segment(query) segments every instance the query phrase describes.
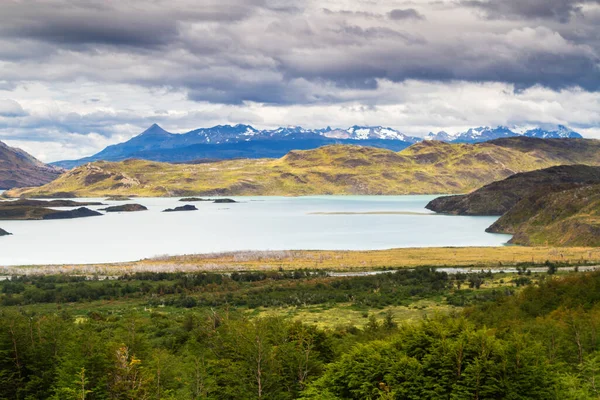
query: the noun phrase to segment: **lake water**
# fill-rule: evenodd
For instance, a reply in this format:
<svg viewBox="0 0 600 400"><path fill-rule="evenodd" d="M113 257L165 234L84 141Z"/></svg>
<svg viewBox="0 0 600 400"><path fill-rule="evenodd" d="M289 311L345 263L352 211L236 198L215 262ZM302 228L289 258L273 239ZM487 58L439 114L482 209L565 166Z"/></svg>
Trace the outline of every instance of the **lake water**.
<svg viewBox="0 0 600 400"><path fill-rule="evenodd" d="M157 256L244 250L326 249L333 250L368 250L409 247L470 246L501 246L510 239L510 235L490 234L484 231L497 217L472 217L436 215L423 208L434 196L313 196L308 197L232 197L240 202L235 204L194 203L200 211L162 213L163 209L184 205L178 198L140 198L127 202L117 202L94 199L110 205L136 202L147 206L149 211L126 213L110 213L102 216L67 220L27 221L0 221L0 227L14 234L0 238L0 265L87 263L130 261ZM405 212L408 214L315 214L336 212Z"/></svg>

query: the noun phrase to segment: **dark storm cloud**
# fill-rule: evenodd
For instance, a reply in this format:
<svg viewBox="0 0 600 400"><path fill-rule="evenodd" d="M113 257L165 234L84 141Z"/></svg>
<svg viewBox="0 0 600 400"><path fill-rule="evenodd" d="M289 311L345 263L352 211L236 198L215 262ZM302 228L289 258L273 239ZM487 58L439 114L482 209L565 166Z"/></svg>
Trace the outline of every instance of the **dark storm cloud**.
<svg viewBox="0 0 600 400"><path fill-rule="evenodd" d="M503 18L552 19L564 23L568 22L573 15L581 12L582 5L586 3L598 3L598 0L510 0L471 0L467 1L463 1L462 4L483 10L489 18Z"/></svg>
<svg viewBox="0 0 600 400"><path fill-rule="evenodd" d="M389 18L393 20L405 20L410 19L419 20L423 20L426 18L416 10L411 8L407 9L397 9L391 10L388 14Z"/></svg>
<svg viewBox="0 0 600 400"><path fill-rule="evenodd" d="M34 39L57 44L104 44L118 46L137 46L142 47L164 45L172 42L178 37L178 21L198 21L220 23L239 21L249 16L257 5L264 6L263 1L251 2L235 1L213 2L192 7L194 3L184 3L185 9L176 8L179 2L130 2L124 1L111 3L107 2L92 3L82 0L53 0L42 2L34 0L12 1L0 4L0 35L5 37Z"/></svg>
<svg viewBox="0 0 600 400"><path fill-rule="evenodd" d="M597 27L598 17L592 13L573 22L571 17L584 13L584 2L572 0L522 0L472 1L421 4L392 10L374 2L368 7L351 9L354 2L341 2L338 7L320 8L305 1L245 0L205 0L201 5L193 0L94 2L79 0L26 0L0 3L0 62L4 61L1 72L0 90L20 82L70 82L80 79L102 84L116 83L187 92L189 99L214 103L241 104L247 101L283 105L345 102L363 98L362 92L376 92L382 79L397 82L412 80L439 82L500 82L514 85L517 90L539 85L557 90L577 86L589 91L600 91L600 38ZM482 11L487 19L483 23L472 10Z"/></svg>

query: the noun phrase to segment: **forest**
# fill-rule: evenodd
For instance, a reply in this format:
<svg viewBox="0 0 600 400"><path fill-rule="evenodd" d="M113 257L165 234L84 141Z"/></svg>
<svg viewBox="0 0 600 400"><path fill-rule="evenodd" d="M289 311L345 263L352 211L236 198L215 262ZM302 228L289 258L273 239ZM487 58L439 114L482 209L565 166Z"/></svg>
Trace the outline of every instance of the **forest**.
<svg viewBox="0 0 600 400"><path fill-rule="evenodd" d="M594 399L599 398L600 372L600 272L559 273L551 264L545 274L531 274L524 266L518 275L505 275L488 272L451 275L426 268L355 277L332 277L312 271L234 273L229 275L169 273L124 275L116 279L97 277L41 276L17 277L0 282L0 399ZM310 307L317 304L341 311L342 304L364 312L364 324L319 326L273 313L256 315L255 309L277 310L292 307ZM450 311L410 320L399 319L393 311L424 299L454 305Z"/></svg>

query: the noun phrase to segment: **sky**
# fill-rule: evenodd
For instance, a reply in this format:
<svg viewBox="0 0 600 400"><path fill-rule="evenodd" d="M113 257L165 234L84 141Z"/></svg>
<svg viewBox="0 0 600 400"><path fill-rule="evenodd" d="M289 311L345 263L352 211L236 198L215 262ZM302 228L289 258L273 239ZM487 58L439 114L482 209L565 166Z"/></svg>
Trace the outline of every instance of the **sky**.
<svg viewBox="0 0 600 400"><path fill-rule="evenodd" d="M418 137L441 129L453 134L472 127L504 125L519 128L564 124L588 137L600 137L600 0L438 0L434 1L250 0L0 0L0 140L22 148L45 162L89 156L109 145L127 140L155 123L174 133L221 124L249 124L261 129L298 124L308 128L331 126L344 128L354 125L384 125Z"/></svg>

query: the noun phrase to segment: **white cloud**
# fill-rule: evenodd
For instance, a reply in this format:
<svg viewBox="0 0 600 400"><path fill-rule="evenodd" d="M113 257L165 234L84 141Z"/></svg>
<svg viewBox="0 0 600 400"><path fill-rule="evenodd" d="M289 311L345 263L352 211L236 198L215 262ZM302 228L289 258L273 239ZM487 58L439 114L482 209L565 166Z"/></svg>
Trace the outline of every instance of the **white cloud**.
<svg viewBox="0 0 600 400"><path fill-rule="evenodd" d="M455 132L479 125L565 124L590 136L599 137L600 83L600 7L580 1L569 1L562 8L559 1L534 0L525 6L515 0L499 0L493 8L485 1L423 0L349 1L206 0L201 8L192 0L143 2L143 8L134 0L93 4L83 0L33 0L0 3L0 72L0 140L20 145L46 161L90 155L107 145L129 138L156 121L175 133L221 123L248 123L261 127L290 125L346 127L355 124L389 125L414 135L440 129Z"/></svg>
<svg viewBox="0 0 600 400"><path fill-rule="evenodd" d="M350 93L346 102L332 104L267 105L258 103L231 105L200 103L188 100L184 92L170 91L159 91L127 85L101 85L86 83L52 86L33 84L15 91L28 114L18 117L0 118L0 140L24 148L44 161L77 158L93 154L108 145L124 141L139 133L156 121L171 132L180 133L200 127L229 123L248 123L262 129L288 125L301 125L311 128L328 126L346 127L356 124L373 124L389 126L414 135L423 135L430 131L445 130L452 133L462 131L474 126L507 124L516 127L550 124L568 125L589 137L600 137L600 93L587 92L580 89L556 91L538 86L516 93L510 85L499 83L431 82L411 81L400 83L380 81L377 89L356 93L360 100L350 100L355 96ZM377 96L385 99L380 105L376 100Z"/></svg>
<svg viewBox="0 0 600 400"><path fill-rule="evenodd" d="M25 115L25 112L19 103L11 99L0 99L0 117L4 117L8 118L17 117Z"/></svg>

